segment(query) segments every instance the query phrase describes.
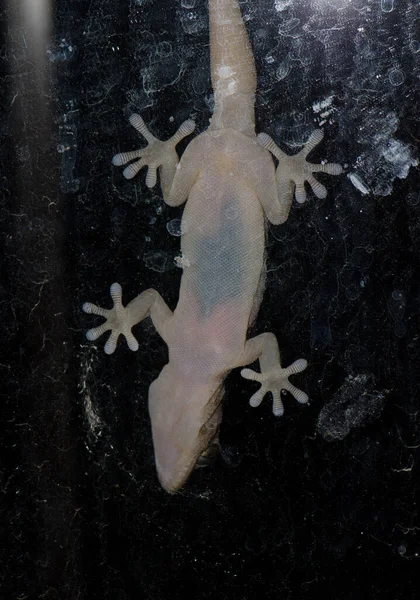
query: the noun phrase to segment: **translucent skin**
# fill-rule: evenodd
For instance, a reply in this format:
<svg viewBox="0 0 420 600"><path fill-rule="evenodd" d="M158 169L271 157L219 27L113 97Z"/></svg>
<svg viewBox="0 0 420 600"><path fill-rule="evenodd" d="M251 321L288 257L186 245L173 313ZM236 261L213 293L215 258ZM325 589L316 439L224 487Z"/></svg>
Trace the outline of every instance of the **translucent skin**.
<svg viewBox="0 0 420 600"><path fill-rule="evenodd" d="M291 157L283 153L267 134L255 135L254 107L256 84L254 59L237 0L210 0L210 44L212 80L215 97L215 107L209 128L190 143L179 162L175 147L178 142L194 130L194 122L186 121L169 141L162 142L151 134L139 115L132 115L130 122L148 142L147 148L115 155L114 165L128 165L124 171L125 178L132 179L142 167L148 166L146 183L150 188L156 184L158 171L165 202L172 206L180 206L186 201L182 222L181 255L177 260L184 270L176 309L172 313L156 290L146 290L124 307L121 288L117 283L110 286L114 307L109 311L87 302L83 307L84 311L105 317L105 323L87 333L88 339L95 340L106 331L112 331L104 349L109 354L115 350L119 334L125 336L130 349L137 350L138 343L131 331L132 327L149 315L169 349L169 362L149 389L149 407L158 477L164 489L172 494L183 485L200 457L216 439L220 421L224 379L233 368L250 364L258 359L261 373L243 368L242 377L261 383L260 389L250 399L251 406L258 406L268 391L272 394L274 415L283 415L281 390L288 390L300 404L308 401L307 395L289 382L289 376L302 371L308 363L301 358L287 368L282 368L277 341L273 333L264 333L247 341L248 328L256 317L263 295L265 279L265 223L282 224L287 220L294 193L298 202L306 200L305 181L310 184L316 196L324 197L327 191L311 174L317 170L336 175L343 171L337 164L315 165L306 162L306 156L324 136L320 130L315 131L301 152ZM280 161L275 169L272 154Z"/></svg>

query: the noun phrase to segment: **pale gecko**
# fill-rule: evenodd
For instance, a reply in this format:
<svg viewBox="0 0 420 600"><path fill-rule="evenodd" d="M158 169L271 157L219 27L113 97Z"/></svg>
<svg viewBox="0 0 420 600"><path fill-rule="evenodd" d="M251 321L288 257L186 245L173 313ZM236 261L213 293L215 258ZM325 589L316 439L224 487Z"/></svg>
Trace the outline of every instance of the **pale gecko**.
<svg viewBox="0 0 420 600"><path fill-rule="evenodd" d="M104 317L107 321L87 333L88 340L95 340L106 331L112 331L104 349L107 354L113 353L120 335L124 336L131 350L138 350L138 343L131 328L150 315L156 329L168 347L169 360L149 389L148 401L158 479L166 491L175 492L183 485L195 466L205 463L218 444L218 432L222 414L221 403L224 392L224 380L232 369L246 366L259 359L260 373L246 368L241 371L243 378L261 383L260 387L250 400L251 407L259 406L268 391L272 394L274 416L283 415L282 390L290 392L299 403L306 403L309 397L289 381L289 377L306 369L307 360L299 359L283 369L276 336L268 332L247 340L247 331L257 316L265 286L265 261L266 221L278 226L287 220L293 197L301 204L306 200L305 182L309 183L318 199L326 196L326 188L313 177L315 171L337 176L343 171L339 164L311 164L306 161L307 156L323 138L322 130L315 130L302 150L294 156L287 156L266 133L255 134L256 73L253 55L237 0L209 0L211 75L214 97L214 111L207 129L190 142L179 161L175 146L194 131L195 125L192 120L185 121L169 141L160 141L151 134L139 115L133 114L129 121L148 142L147 148L114 155L113 165L128 165L122 174L130 180L144 167L148 167L146 185L152 189L156 183L158 170L164 201L171 206L179 206L187 201L182 218L181 256L178 261L183 270L177 306L173 313L155 289L145 290L125 307L122 303L122 291L118 282L110 286L114 307L108 310L87 302L83 306L83 311ZM277 169L271 155L278 160Z"/></svg>

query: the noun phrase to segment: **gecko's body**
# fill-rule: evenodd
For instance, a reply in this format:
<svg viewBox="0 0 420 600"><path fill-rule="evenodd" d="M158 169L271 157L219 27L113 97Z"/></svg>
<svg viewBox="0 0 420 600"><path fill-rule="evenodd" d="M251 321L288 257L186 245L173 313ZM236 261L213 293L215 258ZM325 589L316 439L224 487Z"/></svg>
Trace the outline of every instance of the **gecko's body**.
<svg viewBox="0 0 420 600"><path fill-rule="evenodd" d="M119 334L125 335L130 348L136 350L138 345L130 329L148 315L168 347L169 361L149 389L149 405L157 470L162 486L172 493L181 487L196 464L216 440L220 421L224 379L233 368L247 365L259 359L261 374L245 369L242 376L261 382L261 388L251 399L251 405L258 406L268 390L273 393L273 412L280 416L283 411L280 395L282 389L289 390L299 402L307 402L307 396L288 381L288 377L306 368L306 361L300 359L286 369L281 368L277 340L273 334L267 332L247 341L247 331L257 314L264 290L265 256L265 221L281 225L287 218L294 192L298 201L305 200L304 182L309 180L317 196L325 196L325 189L312 176L313 170L336 174L342 171L338 165L317 166L306 163L306 155L323 138L319 131L314 133L302 152L292 158L284 155L267 135L255 136L254 108L256 81L254 61L237 0L209 0L212 81L215 97L215 109L208 129L190 143L179 162L175 150L176 144L194 129L193 122L185 122L171 140L162 143L152 136L137 114L129 119L150 144L145 150L115 155L114 165L130 163L123 174L130 179L144 166L148 166L147 185L154 186L158 167L165 201L174 207L188 200L183 214L180 263L183 271L178 304L173 314L155 290L146 290L126 306L122 306L120 285L111 286L114 308L107 311L89 303L84 305L84 310L108 318L103 325L88 332L88 339L95 339L105 331L113 331L104 349L109 353L114 352ZM280 160L276 172L270 151Z"/></svg>

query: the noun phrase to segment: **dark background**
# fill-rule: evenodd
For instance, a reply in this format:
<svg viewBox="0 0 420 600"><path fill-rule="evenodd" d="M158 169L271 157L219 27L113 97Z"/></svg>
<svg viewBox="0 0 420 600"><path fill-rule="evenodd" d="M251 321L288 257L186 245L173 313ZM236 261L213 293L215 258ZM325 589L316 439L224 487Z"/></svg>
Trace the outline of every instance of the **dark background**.
<svg viewBox="0 0 420 600"><path fill-rule="evenodd" d="M146 391L166 361L166 348L148 320L135 329L141 350L132 354L122 341L112 357L103 354L104 339L87 344L83 332L99 320L80 312L84 300L110 307L109 286L116 280L122 285L126 302L148 286L159 290L172 309L176 305L181 270L174 264L180 241L166 227L182 213L163 204L159 188L147 190L143 174L128 183L110 162L114 153L144 145L126 119L139 111L156 136L166 140L187 117L196 119L198 133L207 127L212 105L209 66L207 3L202 0L163 1L139 0L55 1L50 32L47 18L35 9L46 37L38 43L22 4L9 2L1 7L1 186L1 400L0 596L8 600L28 598L102 600L185 598L189 593L200 599L301 598L409 600L420 597L415 575L420 566L420 528L419 267L420 200L417 161L420 59L420 17L418 4L407 0L353 1L249 0L241 3L258 69L257 128L272 135L288 154L297 151L315 127L324 124L325 140L310 158L341 162L352 177L324 178L329 197L294 206L286 225L268 228L268 286L254 332L272 331L277 335L285 364L305 356L311 365L293 381L311 396L310 406L299 406L287 396L285 417L276 420L267 399L258 410L247 405L255 387L235 372L228 378L221 435L222 455L214 467L196 471L182 491L171 497L160 488L155 473Z"/></svg>

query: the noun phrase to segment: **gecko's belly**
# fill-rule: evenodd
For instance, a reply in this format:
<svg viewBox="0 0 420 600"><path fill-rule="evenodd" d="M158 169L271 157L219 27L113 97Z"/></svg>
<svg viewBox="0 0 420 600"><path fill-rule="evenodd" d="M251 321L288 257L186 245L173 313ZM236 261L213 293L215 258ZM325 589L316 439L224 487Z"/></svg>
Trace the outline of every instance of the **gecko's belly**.
<svg viewBox="0 0 420 600"><path fill-rule="evenodd" d="M197 327L201 322L205 327L216 315L224 315L223 321L235 321L237 328L245 333L264 263L265 232L263 211L254 193L233 177L227 178L220 177L214 183L211 178L201 181L194 186L183 215L182 253L184 268L177 311L187 311L189 318L195 321Z"/></svg>

